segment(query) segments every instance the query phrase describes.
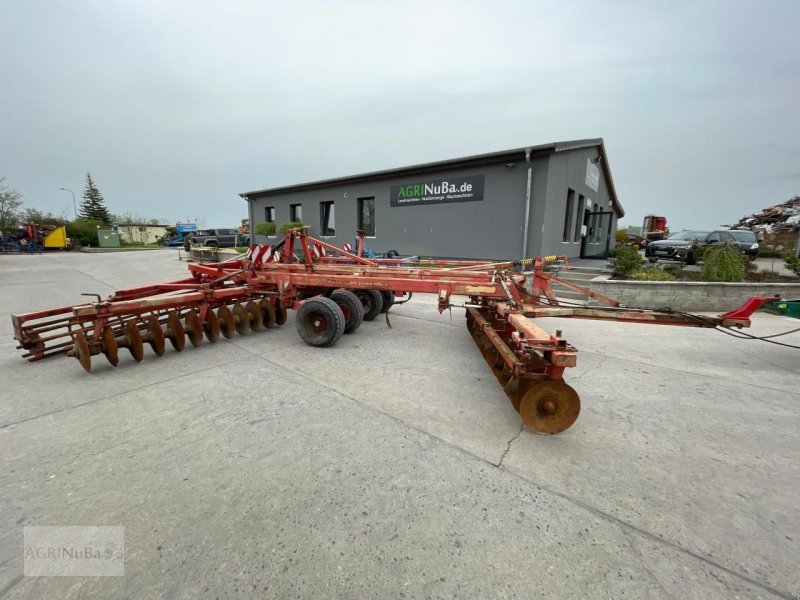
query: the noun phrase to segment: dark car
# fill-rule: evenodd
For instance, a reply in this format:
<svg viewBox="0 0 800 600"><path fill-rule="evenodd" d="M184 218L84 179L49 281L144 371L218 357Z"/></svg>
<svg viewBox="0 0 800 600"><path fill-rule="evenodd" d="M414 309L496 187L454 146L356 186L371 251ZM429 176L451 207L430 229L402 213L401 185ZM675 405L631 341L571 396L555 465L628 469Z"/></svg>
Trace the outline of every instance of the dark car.
<svg viewBox="0 0 800 600"><path fill-rule="evenodd" d="M666 259L684 261L691 265L695 261L689 262L693 243L702 243L711 234L707 231L697 231L685 230L673 234L663 240L651 241L647 246L645 250L645 257L654 262L658 259Z"/></svg>
<svg viewBox="0 0 800 600"><path fill-rule="evenodd" d="M249 236L244 236L239 234L233 229L209 229L195 232L191 234L192 243L197 245L213 247L234 247L240 244L244 244L249 240Z"/></svg>
<svg viewBox="0 0 800 600"><path fill-rule="evenodd" d="M758 244L753 232L744 230L719 230L711 232L697 231L682 231L674 234L664 240L654 241L649 244L645 251L645 257L654 262L659 259L666 259L684 261L690 265L695 264L697 259L693 251L694 243L700 246L721 245L729 244L739 248L748 257L755 258L758 253Z"/></svg>

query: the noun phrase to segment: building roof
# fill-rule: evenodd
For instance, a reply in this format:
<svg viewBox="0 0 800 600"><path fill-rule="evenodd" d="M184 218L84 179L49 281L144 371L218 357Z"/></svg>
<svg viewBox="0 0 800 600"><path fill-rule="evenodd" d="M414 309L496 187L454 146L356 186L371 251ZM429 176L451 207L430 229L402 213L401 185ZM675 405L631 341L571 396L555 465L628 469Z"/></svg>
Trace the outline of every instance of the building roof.
<svg viewBox="0 0 800 600"><path fill-rule="evenodd" d="M560 152L597 147L601 158L601 167L604 173L613 207L620 218L626 213L618 201L602 137L588 139L557 142L451 159L359 174L291 185L244 192L238 195L248 201L253 197L265 197L290 192L296 192L323 188L341 184L379 180L393 177L432 172L447 168L467 167L504 162L524 160L528 153L534 158Z"/></svg>

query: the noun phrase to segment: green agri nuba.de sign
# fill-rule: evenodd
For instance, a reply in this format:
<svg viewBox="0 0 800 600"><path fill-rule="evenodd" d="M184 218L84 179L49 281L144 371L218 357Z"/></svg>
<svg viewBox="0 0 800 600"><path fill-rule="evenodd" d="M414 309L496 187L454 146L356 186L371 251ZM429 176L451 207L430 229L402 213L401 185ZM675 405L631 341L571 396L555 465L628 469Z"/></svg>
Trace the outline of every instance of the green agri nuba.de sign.
<svg viewBox="0 0 800 600"><path fill-rule="evenodd" d="M390 206L395 207L457 202L482 201L484 192L484 175L474 175L435 180L426 182L412 183L391 186L390 193Z"/></svg>

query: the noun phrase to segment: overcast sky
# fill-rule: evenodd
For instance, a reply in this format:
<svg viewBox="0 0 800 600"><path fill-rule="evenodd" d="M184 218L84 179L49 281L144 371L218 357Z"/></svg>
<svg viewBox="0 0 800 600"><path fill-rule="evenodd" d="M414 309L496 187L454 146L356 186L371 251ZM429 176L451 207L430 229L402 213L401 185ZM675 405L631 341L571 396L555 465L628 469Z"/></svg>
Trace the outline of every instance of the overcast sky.
<svg viewBox="0 0 800 600"><path fill-rule="evenodd" d="M800 193L800 1L789 1L473 2L249 2L70 0L65 1L5 0L0 5L0 74L0 175L25 196L26 206L72 215L72 197L58 187L82 191L86 172L90 170L113 213L131 212L172 221L199 218L203 226L234 226L247 214L238 192L562 140L604 137L620 201L627 211L624 224L640 224L644 213L667 214L672 228L715 227Z"/></svg>

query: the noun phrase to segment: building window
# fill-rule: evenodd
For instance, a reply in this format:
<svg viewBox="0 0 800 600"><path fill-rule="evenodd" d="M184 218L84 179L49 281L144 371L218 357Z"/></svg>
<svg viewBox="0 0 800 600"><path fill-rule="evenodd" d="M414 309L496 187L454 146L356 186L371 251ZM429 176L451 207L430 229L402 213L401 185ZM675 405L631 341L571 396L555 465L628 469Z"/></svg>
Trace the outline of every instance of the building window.
<svg viewBox="0 0 800 600"><path fill-rule="evenodd" d="M271 223L276 223L275 212L275 206L269 206L265 208L265 221Z"/></svg>
<svg viewBox="0 0 800 600"><path fill-rule="evenodd" d="M321 236L335 236L335 209L333 201L320 202L321 228Z"/></svg>
<svg viewBox="0 0 800 600"><path fill-rule="evenodd" d="M375 237L375 201L373 196L368 198L358 198L358 228L365 231L366 236L371 237Z"/></svg>
<svg viewBox="0 0 800 600"><path fill-rule="evenodd" d="M581 237L581 231L584 224L586 211L585 208L585 199L584 195L580 194L578 195L577 216L575 223L575 228L573 241L580 241Z"/></svg>
<svg viewBox="0 0 800 600"><path fill-rule="evenodd" d="M575 191L571 189L568 189L563 230L562 239L563 242L570 242L573 229L573 222L575 195Z"/></svg>
<svg viewBox="0 0 800 600"><path fill-rule="evenodd" d="M290 204L290 222L302 222L302 204Z"/></svg>

